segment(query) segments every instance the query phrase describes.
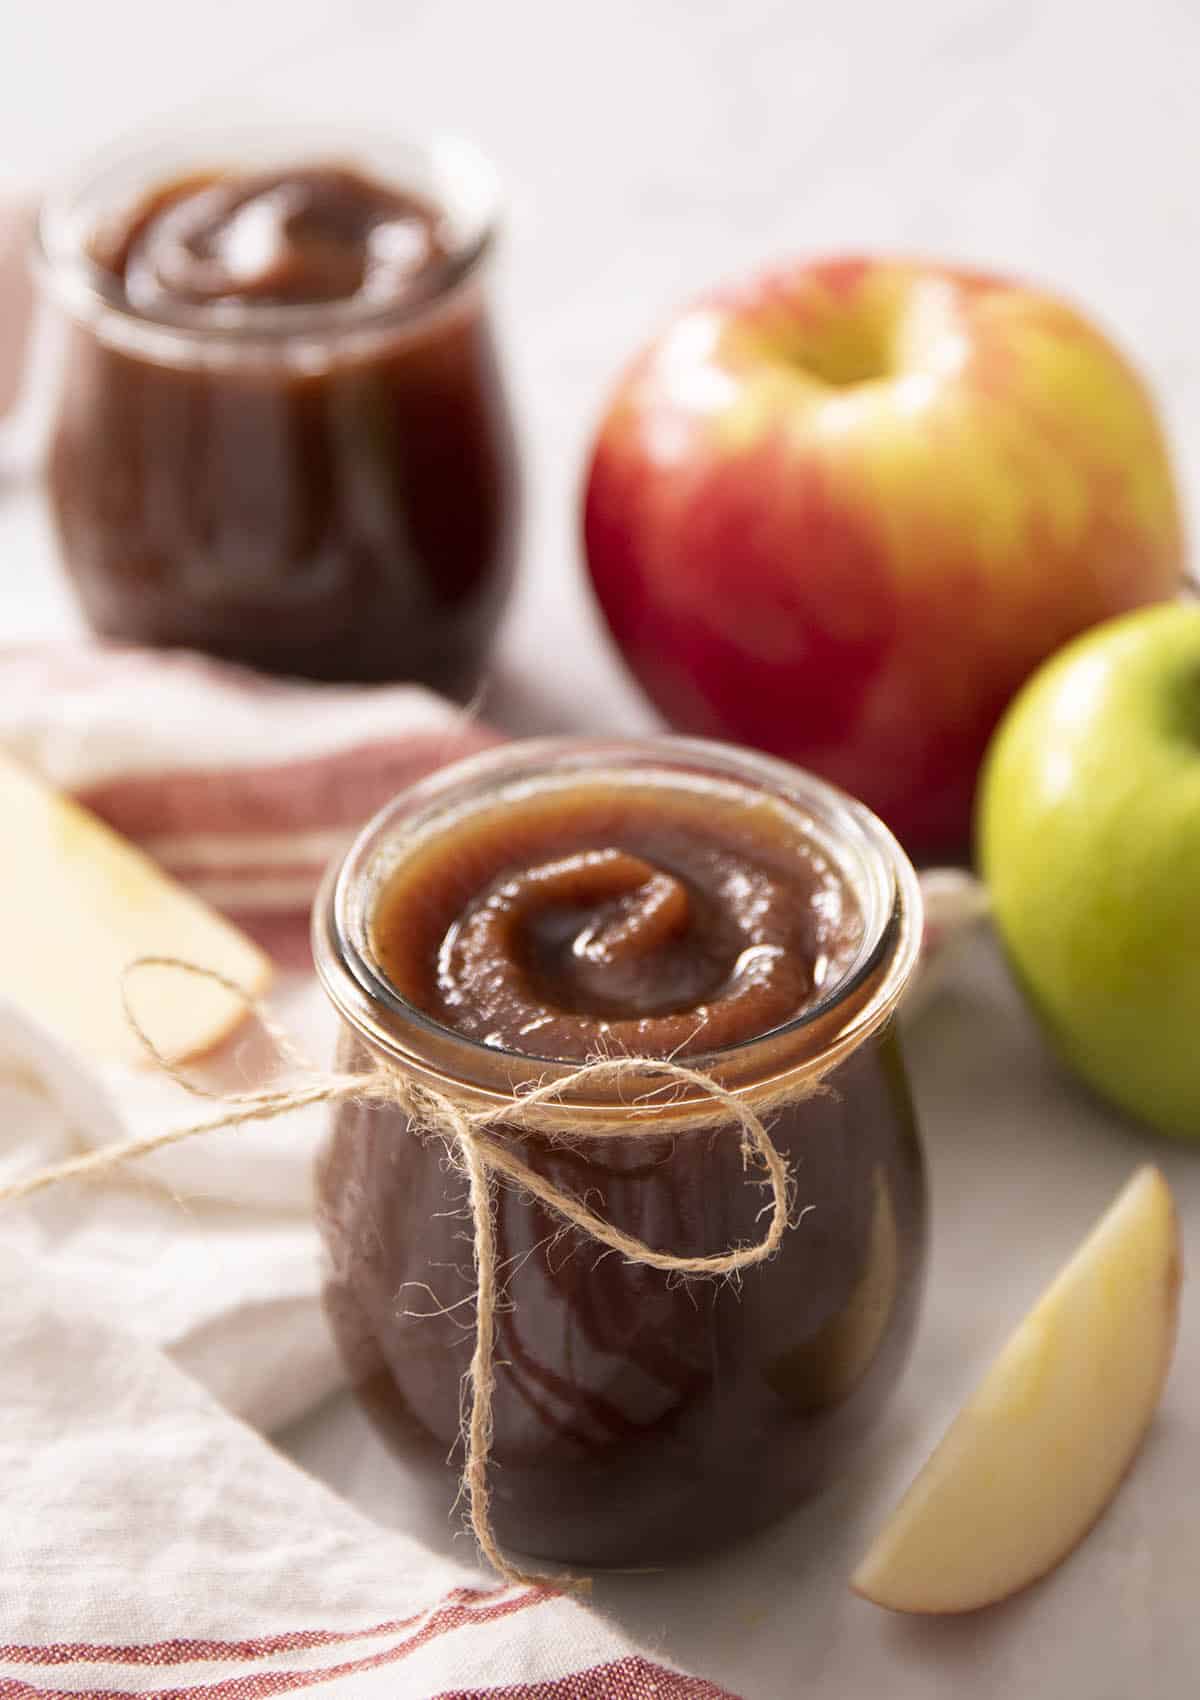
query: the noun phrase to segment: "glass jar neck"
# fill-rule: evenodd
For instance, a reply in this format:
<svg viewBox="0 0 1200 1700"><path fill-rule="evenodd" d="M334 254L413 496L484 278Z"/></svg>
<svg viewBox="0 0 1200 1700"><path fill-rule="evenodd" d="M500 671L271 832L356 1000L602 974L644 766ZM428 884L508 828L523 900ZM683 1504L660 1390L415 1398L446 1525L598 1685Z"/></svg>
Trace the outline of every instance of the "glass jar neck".
<svg viewBox="0 0 1200 1700"><path fill-rule="evenodd" d="M753 1099L797 1090L825 1076L890 1018L910 978L921 946L922 914L917 877L899 845L871 813L841 793L781 762L697 740L660 738L636 741L549 739L507 746L453 767L401 795L367 826L340 866L330 870L314 909L313 945L318 975L343 1020L375 1056L433 1087L488 1106L536 1083L564 1080L579 1071L580 1063L524 1055L474 1041L442 1025L401 998L383 977L369 945L370 920L379 891L409 848L452 826L455 818L507 795L616 775L635 775L639 784L732 784L776 799L795 811L852 888L863 917L862 937L854 960L813 1005L779 1028L724 1049L688 1058L688 1066ZM644 1082L628 1077L599 1087L593 1078L566 1092L563 1106L573 1114L603 1116L644 1089L662 1091L651 1070ZM703 1094L679 1089L663 1107L663 1118L686 1113Z"/></svg>

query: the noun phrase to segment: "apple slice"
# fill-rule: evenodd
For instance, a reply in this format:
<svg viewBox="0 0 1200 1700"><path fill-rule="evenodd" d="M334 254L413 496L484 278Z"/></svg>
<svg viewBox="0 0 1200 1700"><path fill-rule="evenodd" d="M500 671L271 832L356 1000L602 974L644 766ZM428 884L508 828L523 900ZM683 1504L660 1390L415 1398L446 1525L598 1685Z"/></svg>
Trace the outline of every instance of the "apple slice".
<svg viewBox="0 0 1200 1700"><path fill-rule="evenodd" d="M964 1612L999 1601L1046 1574L1078 1544L1114 1494L1152 1418L1170 1365L1176 1332L1181 1264L1175 1210L1167 1183L1157 1168L1145 1166L1136 1174L1017 1329L879 1534L851 1580L856 1593L891 1610L918 1613Z"/></svg>
<svg viewBox="0 0 1200 1700"><path fill-rule="evenodd" d="M145 1054L128 1024L121 996L122 972L133 959L148 955L178 958L218 972L256 998L266 991L273 969L264 954L229 922L172 881L143 854L69 797L60 795L0 751L0 820L3 824L3 879L0 883L0 991L83 1052L103 1061L145 1064ZM130 1002L162 1053L177 1063L212 1051L247 1018L247 1000L219 984L168 968L149 968L130 989Z"/></svg>

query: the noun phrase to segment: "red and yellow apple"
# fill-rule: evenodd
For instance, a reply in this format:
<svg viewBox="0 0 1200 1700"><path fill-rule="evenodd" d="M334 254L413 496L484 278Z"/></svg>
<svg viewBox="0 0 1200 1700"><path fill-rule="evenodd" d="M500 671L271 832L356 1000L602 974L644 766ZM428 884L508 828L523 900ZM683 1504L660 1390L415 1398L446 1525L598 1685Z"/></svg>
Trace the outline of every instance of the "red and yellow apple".
<svg viewBox="0 0 1200 1700"><path fill-rule="evenodd" d="M1179 508L1162 433L1145 386L1109 340L1072 307L1040 291L990 276L917 263L845 259L796 266L703 299L682 313L635 361L619 384L599 431L586 485L584 531L591 580L619 648L649 696L677 729L741 741L797 761L867 801L915 851L965 846L977 769L990 733L1015 690L1048 654L1088 625L1175 592L1184 556Z"/></svg>

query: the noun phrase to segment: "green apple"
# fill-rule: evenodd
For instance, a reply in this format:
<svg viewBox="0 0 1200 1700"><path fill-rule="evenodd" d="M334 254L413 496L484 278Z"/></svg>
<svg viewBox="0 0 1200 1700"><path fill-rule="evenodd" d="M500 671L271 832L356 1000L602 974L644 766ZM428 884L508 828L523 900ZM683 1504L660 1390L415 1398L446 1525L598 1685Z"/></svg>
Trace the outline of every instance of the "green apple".
<svg viewBox="0 0 1200 1700"><path fill-rule="evenodd" d="M1200 605L1172 603L1110 621L1067 647L1035 674L1015 700L994 737L984 768L977 821L978 852L998 928L1013 964L1060 1054L1096 1089L1123 1108L1169 1134L1200 1139Z"/></svg>

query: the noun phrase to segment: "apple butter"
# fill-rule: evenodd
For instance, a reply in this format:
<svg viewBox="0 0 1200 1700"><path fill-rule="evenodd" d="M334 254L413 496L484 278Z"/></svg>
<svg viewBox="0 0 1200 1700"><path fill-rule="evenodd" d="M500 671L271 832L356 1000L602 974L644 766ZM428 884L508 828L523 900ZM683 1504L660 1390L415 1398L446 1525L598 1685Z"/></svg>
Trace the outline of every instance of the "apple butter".
<svg viewBox="0 0 1200 1700"><path fill-rule="evenodd" d="M414 789L371 824L319 902L313 930L319 973L346 1022L340 1063L356 1069L383 1055L428 1083L488 1102L600 1055L684 1059L750 1099L796 1086L768 1126L796 1181L796 1219L776 1257L732 1285L679 1280L608 1254L537 1201L497 1187L496 1230L506 1297L497 1321L491 1517L502 1544L528 1554L587 1565L638 1565L688 1555L768 1523L844 1468L901 1370L917 1312L924 1251L923 1169L892 1014L915 960L921 916L914 874L889 834L860 806L782 764L710 746L666 739L621 746L556 740L489 753ZM436 1141L412 1135L400 1109L375 1101L340 1106L318 1169L319 1215L328 1255L327 1310L356 1389L399 1455L445 1488L453 1483L463 1377L471 1354L474 1276L464 1238L464 1182ZM758 1237L764 1200L732 1125L698 1125L676 1092L640 1100L635 1085L623 1097L564 1096L561 1138L512 1131L524 1162L656 1250L710 1256ZM628 1134L571 1142L571 1128L639 1099Z"/></svg>
<svg viewBox="0 0 1200 1700"><path fill-rule="evenodd" d="M482 812L460 823L449 842L435 841L404 860L382 893L371 931L373 950L388 981L405 999L440 1022L480 1042L551 1059L582 1060L602 1050L658 1058L707 1052L764 1034L803 1012L849 966L861 941L863 921L852 894L824 856L771 803L650 786L588 784Z"/></svg>
<svg viewBox="0 0 1200 1700"><path fill-rule="evenodd" d="M300 154L266 165L178 165L160 178L136 160L102 177L80 210L52 198L42 221L43 270L73 319L49 467L50 498L65 562L91 624L104 635L142 643L194 647L273 671L332 680L420 680L462 696L474 689L513 571L517 501L514 442L479 274L493 234L476 207L466 222L454 212L452 173L429 171L419 187L356 160Z"/></svg>

